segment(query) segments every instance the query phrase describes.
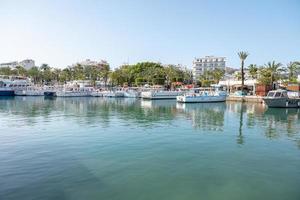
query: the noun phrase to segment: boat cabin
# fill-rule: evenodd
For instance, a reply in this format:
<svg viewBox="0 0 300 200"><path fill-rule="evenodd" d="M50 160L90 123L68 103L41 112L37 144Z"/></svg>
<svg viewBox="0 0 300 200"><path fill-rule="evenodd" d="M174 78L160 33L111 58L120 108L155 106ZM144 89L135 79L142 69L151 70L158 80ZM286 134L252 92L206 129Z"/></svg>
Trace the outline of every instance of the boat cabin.
<svg viewBox="0 0 300 200"><path fill-rule="evenodd" d="M271 97L276 98L286 98L288 97L287 92L288 91L282 90L272 90L274 91L269 91L267 95L267 97L273 98Z"/></svg>

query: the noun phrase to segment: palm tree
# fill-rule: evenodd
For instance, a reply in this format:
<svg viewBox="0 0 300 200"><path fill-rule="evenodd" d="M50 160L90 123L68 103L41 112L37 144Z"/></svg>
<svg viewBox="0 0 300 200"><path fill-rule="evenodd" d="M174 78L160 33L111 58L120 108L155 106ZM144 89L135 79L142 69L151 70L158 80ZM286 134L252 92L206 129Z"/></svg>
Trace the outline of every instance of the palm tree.
<svg viewBox="0 0 300 200"><path fill-rule="evenodd" d="M238 55L241 61L241 74L242 86L242 90L244 90L244 63L249 54L248 52L240 51L242 52L238 52Z"/></svg>
<svg viewBox="0 0 300 200"><path fill-rule="evenodd" d="M270 72L271 76L270 78L271 78L272 89L274 89L273 86L274 81L278 80L280 77L280 72L285 71L281 68L282 66L282 64L281 63L277 63L274 61L270 62L269 61L266 65L265 63L265 68Z"/></svg>
<svg viewBox="0 0 300 200"><path fill-rule="evenodd" d="M296 82L296 74L300 69L300 62L291 62L287 64L287 69L289 73L289 81L292 82Z"/></svg>
<svg viewBox="0 0 300 200"><path fill-rule="evenodd" d="M250 74L252 79L257 79L258 69L258 68L255 64L251 64L248 66L249 74Z"/></svg>

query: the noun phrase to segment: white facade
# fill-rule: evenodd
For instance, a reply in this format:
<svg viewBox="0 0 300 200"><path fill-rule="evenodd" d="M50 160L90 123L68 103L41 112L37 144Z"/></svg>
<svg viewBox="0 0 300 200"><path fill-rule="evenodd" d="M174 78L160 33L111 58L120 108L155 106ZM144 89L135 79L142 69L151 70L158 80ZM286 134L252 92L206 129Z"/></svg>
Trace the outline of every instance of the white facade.
<svg viewBox="0 0 300 200"><path fill-rule="evenodd" d="M16 68L14 67L18 66L18 62L14 61L15 62L1 63L0 62L0 67L5 67Z"/></svg>
<svg viewBox="0 0 300 200"><path fill-rule="evenodd" d="M24 60L20 62L15 61L13 62L4 63L0 63L0 67L7 67L14 68L18 66L21 66L25 68L25 69L29 69L35 66L35 61L31 59L28 59Z"/></svg>
<svg viewBox="0 0 300 200"><path fill-rule="evenodd" d="M73 64L74 67L77 63L78 64L85 66L97 66L101 68L102 67L105 65L109 65L107 61L103 60L97 61L93 61L89 59L86 59L86 60L79 62L78 62L75 64Z"/></svg>
<svg viewBox="0 0 300 200"><path fill-rule="evenodd" d="M25 69L29 69L35 66L35 61L31 59L28 59L24 60L18 63L18 65L24 67Z"/></svg>
<svg viewBox="0 0 300 200"><path fill-rule="evenodd" d="M193 62L193 75L194 79L198 79L199 77L199 76L203 75L205 71L209 71L217 69L220 69L225 70L226 60L225 62L225 57L206 56L202 58L195 58Z"/></svg>

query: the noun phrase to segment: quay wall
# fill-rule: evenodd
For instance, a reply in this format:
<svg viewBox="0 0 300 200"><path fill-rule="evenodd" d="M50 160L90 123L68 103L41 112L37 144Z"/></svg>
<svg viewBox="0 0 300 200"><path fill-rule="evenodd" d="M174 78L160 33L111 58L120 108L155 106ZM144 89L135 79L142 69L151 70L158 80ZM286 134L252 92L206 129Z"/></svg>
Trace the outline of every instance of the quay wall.
<svg viewBox="0 0 300 200"><path fill-rule="evenodd" d="M227 97L226 100L227 101L245 102L261 103L265 103L263 101L263 97L259 96L231 96L231 95Z"/></svg>

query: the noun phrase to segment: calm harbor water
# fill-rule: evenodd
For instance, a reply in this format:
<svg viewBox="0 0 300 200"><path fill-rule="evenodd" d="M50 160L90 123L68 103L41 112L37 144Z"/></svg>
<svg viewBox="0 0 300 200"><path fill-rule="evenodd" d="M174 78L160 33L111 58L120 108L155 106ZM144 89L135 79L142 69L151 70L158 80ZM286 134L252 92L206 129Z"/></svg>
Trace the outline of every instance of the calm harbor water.
<svg viewBox="0 0 300 200"><path fill-rule="evenodd" d="M98 199L117 200L194 200L198 199L213 200L225 199L236 200L270 199L275 200L300 200L300 111L293 109L268 109L258 104L223 103L203 104L179 104L174 101L146 101L131 99L69 98L46 99L37 97L14 97L16 98L0 99L0 199L7 200L55 200L65 200L69 199L80 200Z"/></svg>

